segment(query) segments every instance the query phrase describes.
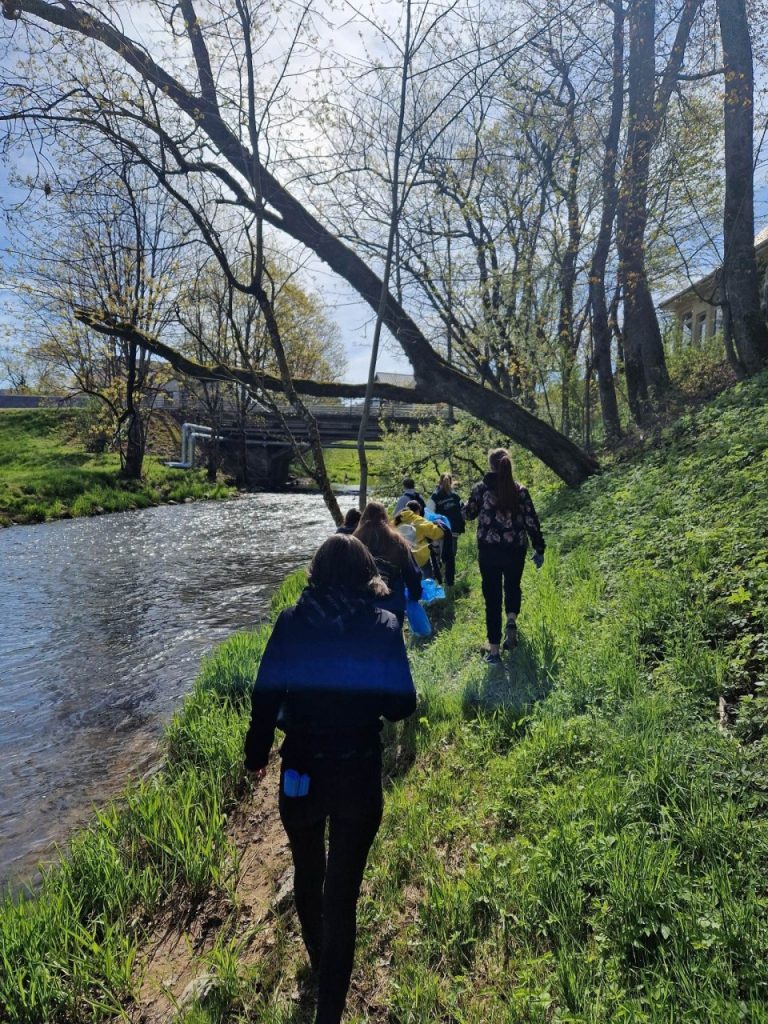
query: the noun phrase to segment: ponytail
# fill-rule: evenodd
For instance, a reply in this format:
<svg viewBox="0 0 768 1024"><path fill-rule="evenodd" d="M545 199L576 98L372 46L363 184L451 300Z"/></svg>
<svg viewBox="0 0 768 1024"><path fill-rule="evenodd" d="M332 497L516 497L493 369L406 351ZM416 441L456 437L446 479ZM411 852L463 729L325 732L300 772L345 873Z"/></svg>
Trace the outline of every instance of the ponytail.
<svg viewBox="0 0 768 1024"><path fill-rule="evenodd" d="M504 449L497 449L489 452L489 463L491 467L497 474L496 489L496 507L501 511L517 515L519 508L519 490L513 476L511 459L508 452Z"/></svg>

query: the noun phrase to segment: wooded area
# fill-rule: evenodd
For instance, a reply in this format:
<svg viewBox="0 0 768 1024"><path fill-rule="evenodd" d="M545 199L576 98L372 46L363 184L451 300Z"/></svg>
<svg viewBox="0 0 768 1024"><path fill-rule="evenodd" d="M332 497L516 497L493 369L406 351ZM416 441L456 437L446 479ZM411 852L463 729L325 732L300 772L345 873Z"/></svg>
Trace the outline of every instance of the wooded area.
<svg viewBox="0 0 768 1024"><path fill-rule="evenodd" d="M129 18L123 4L5 0L5 150L20 144L35 162L14 181L27 195L13 216L22 257L13 264L60 350L66 336L68 372L100 333L117 341L125 379L115 415L127 438L126 467L134 467L142 426L136 397L149 391L158 356L210 389L211 382L236 382L244 408L251 399L273 407L279 393L310 423L302 395L358 396L362 386L342 384L331 310L311 291L318 258L366 302L383 326L414 368L413 400L462 408L528 449L573 486L595 471L595 435L612 444L630 424L647 425L665 408L671 391L664 340L652 292L718 261L717 240L723 240L725 348L738 375L755 374L768 360L768 337L754 252L755 97L750 25L759 12L738 0L517 2L500 9L452 0L406 0L394 18L376 7L347 9L339 29L360 31L370 53L330 44L333 12L315 4L280 11L251 0L133 4ZM316 431L312 471L333 506ZM303 305L315 318L296 327L296 309ZM386 395L374 380L374 354L367 395ZM44 240L53 222L61 226L56 244ZM101 207L105 229L94 231L94 211ZM592 421L598 399L602 424Z"/></svg>

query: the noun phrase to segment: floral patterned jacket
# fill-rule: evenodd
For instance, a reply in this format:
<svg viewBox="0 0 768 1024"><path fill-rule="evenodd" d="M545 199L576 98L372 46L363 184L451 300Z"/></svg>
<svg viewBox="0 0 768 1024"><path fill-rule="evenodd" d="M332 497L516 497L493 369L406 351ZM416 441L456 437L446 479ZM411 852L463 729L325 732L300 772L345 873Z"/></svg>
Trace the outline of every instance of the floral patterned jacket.
<svg viewBox="0 0 768 1024"><path fill-rule="evenodd" d="M517 514L499 510L496 506L496 472L490 472L485 475L484 480L475 485L463 509L464 519L469 520L478 518L477 539L479 546L494 547L504 545L526 547L529 536L535 552L544 553L545 544L537 514L528 491L518 484L519 498L519 506Z"/></svg>

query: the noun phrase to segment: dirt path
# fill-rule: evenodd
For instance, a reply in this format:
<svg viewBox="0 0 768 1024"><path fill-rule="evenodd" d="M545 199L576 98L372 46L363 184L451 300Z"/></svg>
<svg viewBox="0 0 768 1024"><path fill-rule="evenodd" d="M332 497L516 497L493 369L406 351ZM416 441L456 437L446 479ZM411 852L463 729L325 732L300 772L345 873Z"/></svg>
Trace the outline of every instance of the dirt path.
<svg viewBox="0 0 768 1024"><path fill-rule="evenodd" d="M227 831L239 857L234 899L230 900L219 895L208 899L188 913L168 913L156 922L136 969L138 988L137 1001L128 1013L131 1024L169 1024L181 1008L205 991L211 980L211 973L205 959L219 938L241 941L241 963L252 964L267 955L276 942L278 915L289 906L292 898L292 873L289 847L277 812L277 791L279 775L279 759L273 759L265 779L232 812Z"/></svg>

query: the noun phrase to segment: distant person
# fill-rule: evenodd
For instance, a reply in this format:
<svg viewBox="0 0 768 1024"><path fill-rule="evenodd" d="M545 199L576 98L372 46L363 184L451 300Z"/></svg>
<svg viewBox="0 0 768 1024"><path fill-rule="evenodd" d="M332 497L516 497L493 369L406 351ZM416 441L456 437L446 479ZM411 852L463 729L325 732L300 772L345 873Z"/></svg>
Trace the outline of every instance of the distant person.
<svg viewBox="0 0 768 1024"><path fill-rule="evenodd" d="M485 660L490 663L499 663L502 629L502 590L506 618L504 649L511 650L517 645L517 619L521 606L521 581L529 536L534 550L533 560L539 569L543 565L545 545L536 511L528 491L514 480L509 453L504 448L489 451L489 471L473 489L463 511L465 520L478 519L477 536L479 565L485 604L487 634L489 647Z"/></svg>
<svg viewBox="0 0 768 1024"><path fill-rule="evenodd" d="M361 513L358 508L350 508L345 515L343 524L336 529L337 534L349 535L353 534L360 521Z"/></svg>
<svg viewBox="0 0 768 1024"><path fill-rule="evenodd" d="M369 850L381 823L382 803L380 720L400 721L415 710L416 698L401 631L394 615L377 607L377 601L387 591L370 553L356 538L335 534L318 549L311 564L308 583L295 606L280 612L263 655L252 693L251 723L245 741L245 767L263 778L277 726L284 732L279 797L279 813L289 840L294 866L294 899L304 942L319 985L315 1024L340 1024L352 971L356 932L356 906Z"/></svg>
<svg viewBox="0 0 768 1024"><path fill-rule="evenodd" d="M404 622L406 605L405 587L414 600L421 598L421 573L415 561L409 545L389 523L386 508L380 503L370 502L363 511L361 519L354 536L362 542L373 556L379 571L390 592L388 597L380 599L380 606L395 613L401 626Z"/></svg>
<svg viewBox="0 0 768 1024"><path fill-rule="evenodd" d="M415 488L415 484L413 479L409 477L405 477L402 482L403 492L397 501L394 507L393 515L396 515L405 508L408 502L413 500L417 501L420 507L419 514L423 515L426 507L426 503L423 497Z"/></svg>
<svg viewBox="0 0 768 1024"><path fill-rule="evenodd" d="M462 512L461 500L459 496L453 489L453 480L451 474L445 473L440 476L438 486L429 499L427 507L430 511L443 516L450 522L451 533L446 533L442 545L442 561L445 568L445 584L451 588L455 582L455 561L459 536L465 532L465 522Z"/></svg>
<svg viewBox="0 0 768 1024"><path fill-rule="evenodd" d="M442 527L435 523L429 521L419 512L419 503L412 499L394 518L395 527L410 544L416 563L425 574L431 574L431 542L440 543L446 534Z"/></svg>

